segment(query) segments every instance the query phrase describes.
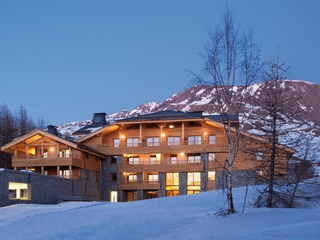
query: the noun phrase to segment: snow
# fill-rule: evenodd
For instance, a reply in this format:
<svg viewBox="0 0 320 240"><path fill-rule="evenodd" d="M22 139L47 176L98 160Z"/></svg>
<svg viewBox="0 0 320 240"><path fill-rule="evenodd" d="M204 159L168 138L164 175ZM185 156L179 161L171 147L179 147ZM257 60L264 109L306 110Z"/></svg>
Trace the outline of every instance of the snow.
<svg viewBox="0 0 320 240"><path fill-rule="evenodd" d="M198 96L204 93L206 89L201 89L194 95L197 96Z"/></svg>
<svg viewBox="0 0 320 240"><path fill-rule="evenodd" d="M250 240L260 239L264 240L279 239L283 240L290 239L319 239L320 213L320 208L298 209L278 209L254 208L247 202L244 213L242 213L242 206L244 202L245 188L235 188L234 195L237 213L229 216L219 216L214 213L226 207L225 195L220 191L213 191L193 195L162 198L126 203L92 202L68 202L55 205L20 204L0 208L0 239L114 239L221 239L225 240L234 239L245 239ZM255 187L249 187L248 199L252 199L256 194Z"/></svg>

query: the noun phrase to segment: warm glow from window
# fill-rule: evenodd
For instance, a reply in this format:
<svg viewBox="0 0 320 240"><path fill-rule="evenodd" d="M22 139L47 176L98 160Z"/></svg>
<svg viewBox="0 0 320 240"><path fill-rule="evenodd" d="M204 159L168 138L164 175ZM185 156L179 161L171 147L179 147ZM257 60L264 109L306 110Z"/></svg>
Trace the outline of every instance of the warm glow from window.
<svg viewBox="0 0 320 240"><path fill-rule="evenodd" d="M156 157L157 161L161 160L161 154L156 154Z"/></svg>
<svg viewBox="0 0 320 240"><path fill-rule="evenodd" d="M17 199L30 200L30 195L29 191L30 189L29 184L25 183L13 182L9 182L8 186L9 194L9 199Z"/></svg>
<svg viewBox="0 0 320 240"><path fill-rule="evenodd" d="M215 180L215 171L208 171L208 180Z"/></svg>
<svg viewBox="0 0 320 240"><path fill-rule="evenodd" d="M28 154L33 155L35 155L36 151L35 148L28 148Z"/></svg>

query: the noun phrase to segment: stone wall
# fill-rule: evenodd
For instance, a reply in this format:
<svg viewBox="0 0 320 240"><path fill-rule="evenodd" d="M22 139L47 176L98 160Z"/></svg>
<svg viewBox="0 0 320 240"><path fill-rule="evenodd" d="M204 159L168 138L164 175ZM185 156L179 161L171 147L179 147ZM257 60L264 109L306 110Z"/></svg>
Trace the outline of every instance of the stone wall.
<svg viewBox="0 0 320 240"><path fill-rule="evenodd" d="M43 175L29 172L4 169L0 170L0 207L3 206L20 203L54 204L59 201L68 200L101 200L101 193L100 189L101 183L100 174L97 172L89 171L81 172L81 176L80 180L74 180L61 178L59 177ZM28 184L28 190L29 200L9 199L9 182L20 183L24 183Z"/></svg>

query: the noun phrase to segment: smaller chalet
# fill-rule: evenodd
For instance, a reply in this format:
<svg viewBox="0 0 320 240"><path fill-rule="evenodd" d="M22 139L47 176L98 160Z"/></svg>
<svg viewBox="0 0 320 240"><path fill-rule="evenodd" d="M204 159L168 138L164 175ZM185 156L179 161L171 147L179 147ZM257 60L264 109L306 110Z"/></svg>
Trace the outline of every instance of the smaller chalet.
<svg viewBox="0 0 320 240"><path fill-rule="evenodd" d="M12 165L15 171L4 169L0 172L1 183L0 190L0 206L12 204L18 202L25 201L35 203L55 203L60 200L71 200L82 199L101 200L101 193L100 164L105 155L91 148L75 142L64 139L52 133L58 133L52 130L52 126L49 127L51 133L40 130L35 130L1 147L1 151L12 154Z"/></svg>

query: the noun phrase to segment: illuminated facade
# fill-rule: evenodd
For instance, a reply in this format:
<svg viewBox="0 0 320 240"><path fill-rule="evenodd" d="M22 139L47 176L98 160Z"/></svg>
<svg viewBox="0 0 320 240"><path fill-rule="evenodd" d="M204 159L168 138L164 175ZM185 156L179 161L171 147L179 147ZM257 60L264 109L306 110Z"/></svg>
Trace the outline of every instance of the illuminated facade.
<svg viewBox="0 0 320 240"><path fill-rule="evenodd" d="M105 121L105 114L101 113L93 117L93 124L74 133L81 138L76 142L69 141L50 133L39 130L34 131L3 146L1 150L13 155L12 164L15 170L28 170L43 175L54 176L72 181L72 187L63 187L74 191L74 184L79 183L77 192L67 193L67 195L84 197L97 200L118 201L131 201L161 197L191 194L222 188L224 183L223 174L228 153L228 145L223 122L227 119L219 115L204 115L200 112L187 112L163 111L115 121L111 123ZM261 159L260 150L249 152L240 147L233 167L234 187L247 185L253 182L256 174L266 174L262 171L257 171L256 167ZM12 180L9 184L5 194L12 198L30 200L34 199L36 192L30 195L32 187L28 181L21 182ZM267 143L262 139L243 132L241 140L247 147L260 148ZM279 148L279 164L284 168L283 173L286 174L287 159L294 153L285 147ZM232 127L237 129L238 121L237 116L231 116ZM43 185L47 186L47 182L43 179Z"/></svg>
<svg viewBox="0 0 320 240"><path fill-rule="evenodd" d="M82 137L79 142L97 150L109 157L102 161L102 180L105 184L103 188L103 199L111 201L130 201L160 197L190 194L221 188L223 184L223 173L225 161L228 155L228 147L223 123L225 119L218 115L209 115L205 116L200 112L188 112L164 111L116 121L103 127L99 130ZM234 186L242 186L248 183L256 173L254 169L258 163L254 155L239 151L237 159L233 166L235 179ZM232 123L235 128L238 123L237 116L232 116ZM263 139L256 138L249 141L259 142ZM245 138L251 138L249 134L244 134ZM285 159L282 164L287 164Z"/></svg>

